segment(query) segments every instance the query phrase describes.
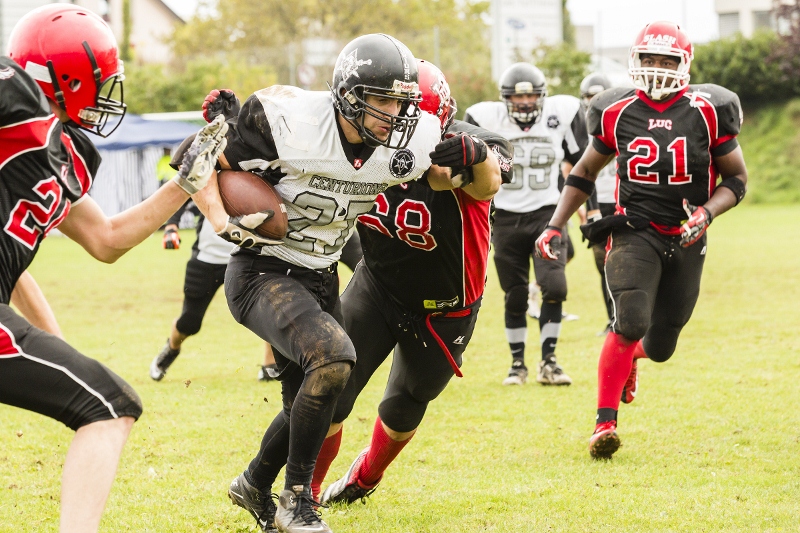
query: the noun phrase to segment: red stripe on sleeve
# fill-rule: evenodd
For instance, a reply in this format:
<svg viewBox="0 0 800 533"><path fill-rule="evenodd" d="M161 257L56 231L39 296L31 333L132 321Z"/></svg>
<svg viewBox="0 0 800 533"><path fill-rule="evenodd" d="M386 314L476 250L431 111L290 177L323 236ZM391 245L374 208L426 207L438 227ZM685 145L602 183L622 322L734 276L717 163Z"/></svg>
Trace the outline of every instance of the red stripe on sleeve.
<svg viewBox="0 0 800 533"><path fill-rule="evenodd" d="M453 190L461 212L462 224L463 254L464 305L469 306L482 296L485 286L490 240L490 226L489 221L490 201L476 200L460 189Z"/></svg>
<svg viewBox="0 0 800 533"><path fill-rule="evenodd" d="M24 153L47 147L52 130L58 120L54 115L48 116L7 126L0 128L0 169L12 159Z"/></svg>
<svg viewBox="0 0 800 533"><path fill-rule="evenodd" d="M619 117L623 109L630 103L638 97L634 96L616 102L602 111L601 124L602 125L601 134L597 138L610 149L618 152L616 137L616 128Z"/></svg>

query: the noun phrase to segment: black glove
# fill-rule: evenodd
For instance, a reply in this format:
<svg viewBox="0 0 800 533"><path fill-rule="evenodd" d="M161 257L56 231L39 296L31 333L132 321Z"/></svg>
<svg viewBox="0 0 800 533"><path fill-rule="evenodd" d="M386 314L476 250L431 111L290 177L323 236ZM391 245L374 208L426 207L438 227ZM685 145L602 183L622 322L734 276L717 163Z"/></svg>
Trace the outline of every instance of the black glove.
<svg viewBox="0 0 800 533"><path fill-rule="evenodd" d="M202 106L204 119L209 123L217 116L222 114L226 121L237 116L241 108L240 102L232 90L225 89L219 90L213 89L206 97Z"/></svg>
<svg viewBox="0 0 800 533"><path fill-rule="evenodd" d="M432 164L444 167L466 167L475 165L481 163L486 160L488 152L487 145L478 138L462 132L455 134L446 134L444 140L437 144L434 151L429 154L431 159Z"/></svg>

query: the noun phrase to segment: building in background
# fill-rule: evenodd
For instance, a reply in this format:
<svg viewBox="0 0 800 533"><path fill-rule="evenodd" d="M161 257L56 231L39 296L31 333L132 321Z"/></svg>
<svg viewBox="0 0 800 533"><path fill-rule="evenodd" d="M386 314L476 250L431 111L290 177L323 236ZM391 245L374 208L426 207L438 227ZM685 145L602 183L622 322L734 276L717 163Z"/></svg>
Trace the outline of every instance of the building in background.
<svg viewBox="0 0 800 533"><path fill-rule="evenodd" d="M171 59L171 50L164 41L172 32L175 26L185 22L161 0L129 0L131 21L130 40L133 60L138 63L151 63L166 62ZM45 0L0 0L0 33L2 44L2 53L5 53L9 35L17 21L30 11L44 5L57 2ZM119 43L123 42L123 0L76 0L61 2L78 5L94 12L103 17L109 24Z"/></svg>
<svg viewBox="0 0 800 533"><path fill-rule="evenodd" d="M754 32L760 29L775 29L775 22L772 10L772 0L715 0L715 9L719 17L719 38L727 38L739 32L746 37L750 38Z"/></svg>
<svg viewBox="0 0 800 533"><path fill-rule="evenodd" d="M563 41L562 11L562 0L491 0L492 31L492 77L497 81L504 70L516 61L532 61L532 50L541 45L557 45Z"/></svg>

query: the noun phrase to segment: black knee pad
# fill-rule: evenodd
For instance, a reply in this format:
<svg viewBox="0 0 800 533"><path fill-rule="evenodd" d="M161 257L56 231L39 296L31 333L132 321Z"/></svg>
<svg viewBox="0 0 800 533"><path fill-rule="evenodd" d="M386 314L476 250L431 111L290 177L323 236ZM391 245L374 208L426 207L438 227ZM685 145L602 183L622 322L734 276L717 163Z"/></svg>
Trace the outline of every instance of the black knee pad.
<svg viewBox="0 0 800 533"><path fill-rule="evenodd" d="M524 315L528 306L527 302L528 298L528 285L515 285L505 294L505 309L508 314L517 314Z"/></svg>
<svg viewBox="0 0 800 533"><path fill-rule="evenodd" d="M645 291L638 290L624 291L618 298L616 304L616 318L615 331L627 338L633 340L638 340L644 337L649 326L651 309L648 296Z"/></svg>
<svg viewBox="0 0 800 533"><path fill-rule="evenodd" d="M379 415L382 421L391 429L398 432L408 432L417 428L420 424L423 418L429 402L420 402L406 395L402 395L384 399L379 406Z"/></svg>
<svg viewBox="0 0 800 533"><path fill-rule="evenodd" d="M306 379L303 388L310 394L314 396L338 396L342 391L347 383L353 364L349 361L336 361L318 367L306 374Z"/></svg>
<svg viewBox="0 0 800 533"><path fill-rule="evenodd" d="M196 334L200 331L204 314L189 312L184 311L180 316L176 322L176 328L182 335L191 336Z"/></svg>
<svg viewBox="0 0 800 533"><path fill-rule="evenodd" d="M559 276L551 276L547 278L541 286L542 290L542 301L562 302L566 300L567 296L567 285L565 275Z"/></svg>
<svg viewBox="0 0 800 533"><path fill-rule="evenodd" d="M649 359L657 363L662 363L670 359L674 352L677 344L680 328L661 328L653 327L647 332L647 336L643 340L643 347Z"/></svg>

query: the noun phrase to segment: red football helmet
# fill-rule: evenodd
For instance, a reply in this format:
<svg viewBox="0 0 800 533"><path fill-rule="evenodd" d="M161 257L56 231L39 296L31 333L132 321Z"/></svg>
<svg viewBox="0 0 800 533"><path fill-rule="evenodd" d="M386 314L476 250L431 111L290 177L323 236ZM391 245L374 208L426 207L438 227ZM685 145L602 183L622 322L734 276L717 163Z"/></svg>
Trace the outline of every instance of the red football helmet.
<svg viewBox="0 0 800 533"><path fill-rule="evenodd" d="M693 47L688 37L676 23L660 21L648 24L640 32L630 50L629 63L629 73L635 86L643 91L654 100L661 100L666 96L679 91L688 86L690 76L689 72L693 54ZM641 66L641 54L674 56L680 61L677 70ZM656 86L656 82L660 82L660 86Z"/></svg>
<svg viewBox="0 0 800 533"><path fill-rule="evenodd" d="M119 124L127 109L123 101L122 81L124 76L116 41L109 27L98 15L74 5L59 3L44 6L28 13L16 25L10 35L7 54L35 79L47 97L65 110L70 119L83 128L104 137L110 134ZM110 131L105 131L110 116L118 117L110 126Z"/></svg>
<svg viewBox="0 0 800 533"><path fill-rule="evenodd" d="M452 98L449 86L441 70L431 63L417 58L417 64L419 76L419 86L422 97L419 108L437 117L440 121L442 131L446 130L453 122L457 110L456 101Z"/></svg>

